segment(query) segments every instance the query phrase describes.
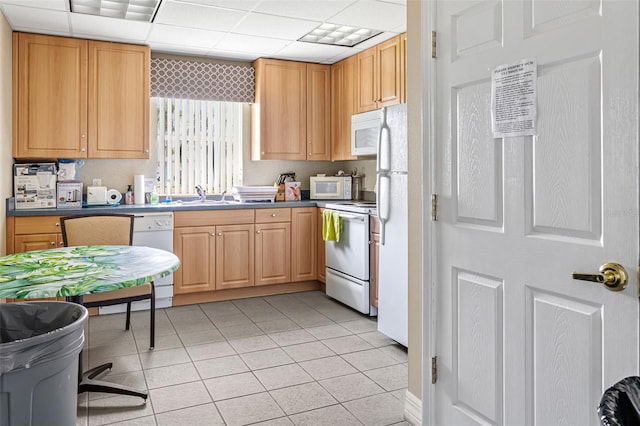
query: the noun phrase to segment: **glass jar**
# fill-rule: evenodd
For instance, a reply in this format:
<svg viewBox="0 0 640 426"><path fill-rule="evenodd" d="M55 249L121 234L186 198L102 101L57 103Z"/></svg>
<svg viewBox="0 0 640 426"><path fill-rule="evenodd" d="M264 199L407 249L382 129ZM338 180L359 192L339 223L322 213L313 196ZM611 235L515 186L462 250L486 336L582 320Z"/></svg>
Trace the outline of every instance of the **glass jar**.
<svg viewBox="0 0 640 426"><path fill-rule="evenodd" d="M359 175L353 175L352 178L352 199L355 200L360 200L361 198L361 176Z"/></svg>

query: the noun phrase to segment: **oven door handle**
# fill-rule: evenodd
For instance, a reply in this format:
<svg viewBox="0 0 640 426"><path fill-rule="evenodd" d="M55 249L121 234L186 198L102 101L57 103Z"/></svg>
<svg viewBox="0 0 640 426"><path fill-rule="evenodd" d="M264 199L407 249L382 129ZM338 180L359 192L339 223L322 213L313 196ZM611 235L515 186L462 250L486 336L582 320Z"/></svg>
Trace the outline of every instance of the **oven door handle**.
<svg viewBox="0 0 640 426"><path fill-rule="evenodd" d="M365 217L361 215L353 215L341 213L339 213L340 218L347 220L354 220L358 221L363 222L365 221Z"/></svg>

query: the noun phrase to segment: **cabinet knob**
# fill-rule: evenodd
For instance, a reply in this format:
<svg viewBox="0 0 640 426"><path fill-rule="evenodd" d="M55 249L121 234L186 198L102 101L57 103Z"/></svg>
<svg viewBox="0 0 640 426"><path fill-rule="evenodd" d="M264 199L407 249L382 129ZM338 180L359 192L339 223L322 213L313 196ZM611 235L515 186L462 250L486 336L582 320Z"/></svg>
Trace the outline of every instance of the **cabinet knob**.
<svg viewBox="0 0 640 426"><path fill-rule="evenodd" d="M215 237L215 233L213 233L209 234L213 237Z"/></svg>
<svg viewBox="0 0 640 426"><path fill-rule="evenodd" d="M81 148L81 152L86 152L86 148Z"/></svg>
<svg viewBox="0 0 640 426"><path fill-rule="evenodd" d="M216 235L220 236L224 235L220 232Z"/></svg>
<svg viewBox="0 0 640 426"><path fill-rule="evenodd" d="M262 231L258 230L257 229L256 234L260 234L261 232Z"/></svg>
<svg viewBox="0 0 640 426"><path fill-rule="evenodd" d="M61 225L59 223L55 223L55 226L58 227Z"/></svg>
<svg viewBox="0 0 640 426"><path fill-rule="evenodd" d="M82 133L81 136L81 138L84 138L82 139L86 138L86 134Z"/></svg>
<svg viewBox="0 0 640 426"><path fill-rule="evenodd" d="M312 153L309 153L308 156L312 156Z"/></svg>
<svg viewBox="0 0 640 426"><path fill-rule="evenodd" d="M145 149L144 151L145 153L149 153L149 149Z"/></svg>
<svg viewBox="0 0 640 426"><path fill-rule="evenodd" d="M276 215L277 214L273 213L272 212L271 217L276 217Z"/></svg>
<svg viewBox="0 0 640 426"><path fill-rule="evenodd" d="M52 241L50 242L51 246L55 246L56 244L56 242L54 241Z"/></svg>

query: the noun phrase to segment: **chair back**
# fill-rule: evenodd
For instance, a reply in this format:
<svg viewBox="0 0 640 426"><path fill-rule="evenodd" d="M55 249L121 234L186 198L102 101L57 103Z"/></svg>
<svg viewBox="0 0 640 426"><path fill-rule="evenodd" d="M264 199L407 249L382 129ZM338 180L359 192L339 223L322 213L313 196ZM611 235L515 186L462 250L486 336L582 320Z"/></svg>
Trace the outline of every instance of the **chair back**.
<svg viewBox="0 0 640 426"><path fill-rule="evenodd" d="M640 377L632 376L621 380L609 388L605 391L598 406L598 412L602 426L627 426L640 424Z"/></svg>
<svg viewBox="0 0 640 426"><path fill-rule="evenodd" d="M118 214L109 215L97 214L92 214L88 215L68 216L61 218L61 226L64 246L103 245L131 245L133 236L134 220L134 215Z"/></svg>

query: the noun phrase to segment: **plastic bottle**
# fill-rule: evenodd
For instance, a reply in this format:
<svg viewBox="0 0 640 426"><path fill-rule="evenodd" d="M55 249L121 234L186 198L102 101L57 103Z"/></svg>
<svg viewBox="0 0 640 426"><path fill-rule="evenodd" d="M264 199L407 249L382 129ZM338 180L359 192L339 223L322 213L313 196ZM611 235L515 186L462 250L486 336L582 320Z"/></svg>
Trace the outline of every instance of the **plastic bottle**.
<svg viewBox="0 0 640 426"><path fill-rule="evenodd" d="M155 205L159 204L159 195L155 186L154 186L153 190L150 196L150 203L151 205Z"/></svg>
<svg viewBox="0 0 640 426"><path fill-rule="evenodd" d="M132 187L131 185L128 185L127 192L126 190L125 197L125 204L130 205L134 203L134 199Z"/></svg>

